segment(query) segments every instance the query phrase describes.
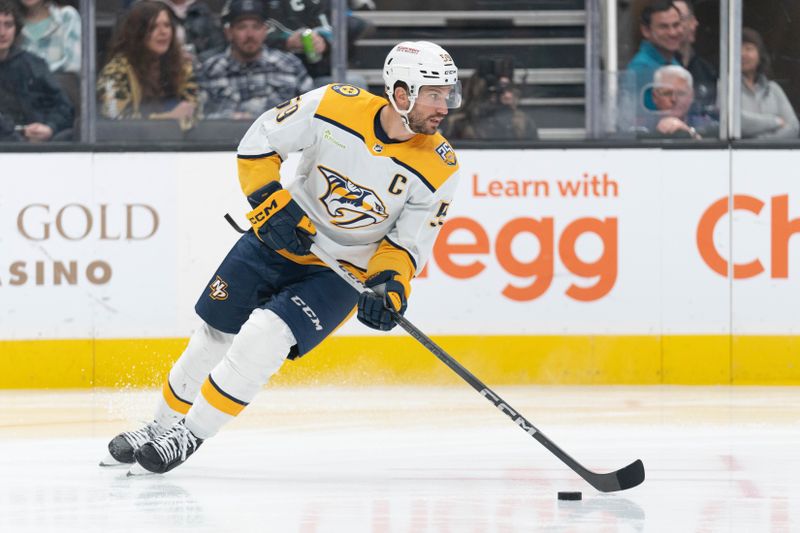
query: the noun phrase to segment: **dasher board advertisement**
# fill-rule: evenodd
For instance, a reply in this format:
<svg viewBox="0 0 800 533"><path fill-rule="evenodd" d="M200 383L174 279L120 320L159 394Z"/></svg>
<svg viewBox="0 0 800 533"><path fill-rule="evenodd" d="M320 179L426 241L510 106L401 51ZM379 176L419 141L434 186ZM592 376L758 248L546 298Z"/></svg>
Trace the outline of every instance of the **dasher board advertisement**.
<svg viewBox="0 0 800 533"><path fill-rule="evenodd" d="M407 316L430 334L467 335L595 335L729 334L733 330L750 334L794 334L800 329L792 311L800 296L800 243L792 237L800 231L800 181L790 173L765 173L763 168L800 168L800 153L792 151L687 151L635 149L627 150L457 150L462 180L426 270L414 283ZM238 187L233 153L3 154L3 167L17 180L0 190L0 339L188 337L198 322L193 303L210 289L210 276L238 235L221 218L228 211L243 225L248 206ZM373 334L353 319L337 335ZM284 162L283 177L291 180L298 158Z"/></svg>

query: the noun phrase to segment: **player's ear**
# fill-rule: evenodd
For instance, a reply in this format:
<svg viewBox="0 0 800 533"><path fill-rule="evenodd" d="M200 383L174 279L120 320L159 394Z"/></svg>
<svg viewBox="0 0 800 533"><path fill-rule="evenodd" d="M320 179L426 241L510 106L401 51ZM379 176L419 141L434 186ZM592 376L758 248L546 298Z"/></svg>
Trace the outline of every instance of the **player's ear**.
<svg viewBox="0 0 800 533"><path fill-rule="evenodd" d="M397 84L394 89L394 98L397 105L400 110L408 109L409 104L408 91L404 86Z"/></svg>

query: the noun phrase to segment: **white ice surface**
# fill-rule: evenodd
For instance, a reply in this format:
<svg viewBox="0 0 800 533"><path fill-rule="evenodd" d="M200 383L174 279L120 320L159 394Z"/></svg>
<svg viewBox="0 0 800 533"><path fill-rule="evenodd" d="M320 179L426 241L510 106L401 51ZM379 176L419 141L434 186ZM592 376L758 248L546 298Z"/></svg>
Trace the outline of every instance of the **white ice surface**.
<svg viewBox="0 0 800 533"><path fill-rule="evenodd" d="M616 494L599 494L466 385L447 388L278 388L265 390L237 419L204 445L186 464L166 475L129 479L124 469L101 469L97 464L109 439L120 430L131 428L148 417L158 391L0 392L0 532L80 531L205 532L410 532L473 533L531 531L556 532L800 532L800 388L700 387L495 387L505 400L586 467L600 471L619 468L639 457L644 461L648 477L642 486ZM557 491L583 491L582 502L558 502Z"/></svg>

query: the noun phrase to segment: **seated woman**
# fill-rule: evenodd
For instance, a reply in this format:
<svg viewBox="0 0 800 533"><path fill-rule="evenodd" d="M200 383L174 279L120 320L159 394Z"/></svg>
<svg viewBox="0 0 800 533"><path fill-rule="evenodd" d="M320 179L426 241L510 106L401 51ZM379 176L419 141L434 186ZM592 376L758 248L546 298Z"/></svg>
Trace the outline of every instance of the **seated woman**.
<svg viewBox="0 0 800 533"><path fill-rule="evenodd" d="M763 40L758 32L749 28L742 28L742 74L741 121L743 138L773 139L782 138L797 138L800 131L800 123L785 93L777 83L768 79L770 72L770 59Z"/></svg>
<svg viewBox="0 0 800 533"><path fill-rule="evenodd" d="M68 72L79 73L81 63L81 19L77 10L69 5L59 5L63 2L47 0L18 0L24 14L24 26L22 32L22 48L42 58L46 61L51 72Z"/></svg>
<svg viewBox="0 0 800 533"><path fill-rule="evenodd" d="M197 87L190 62L184 59L176 34L174 22L166 5L160 2L145 0L134 4L121 23L113 40L109 55L110 59L98 76L97 87L100 114L111 119L141 118L177 120L182 130L188 130L195 124L199 110L197 104Z"/></svg>

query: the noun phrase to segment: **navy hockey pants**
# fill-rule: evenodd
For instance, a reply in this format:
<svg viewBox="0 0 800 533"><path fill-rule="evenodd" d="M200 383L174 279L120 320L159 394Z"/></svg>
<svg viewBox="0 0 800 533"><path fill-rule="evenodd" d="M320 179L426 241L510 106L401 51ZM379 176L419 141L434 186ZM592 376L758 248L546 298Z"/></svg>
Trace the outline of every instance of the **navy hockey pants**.
<svg viewBox="0 0 800 533"><path fill-rule="evenodd" d="M249 230L237 241L218 268L195 307L199 316L211 326L223 332L236 334L254 309L261 308L270 310L280 317L290 328L297 342L289 358L302 356L312 349L334 331L349 315L357 304L358 293L329 268L315 265L300 265L280 255L258 240Z"/></svg>

